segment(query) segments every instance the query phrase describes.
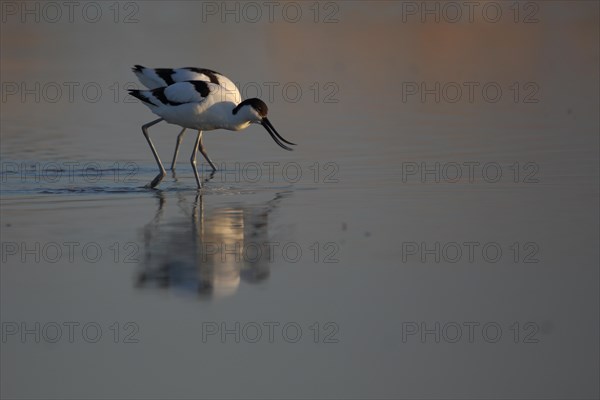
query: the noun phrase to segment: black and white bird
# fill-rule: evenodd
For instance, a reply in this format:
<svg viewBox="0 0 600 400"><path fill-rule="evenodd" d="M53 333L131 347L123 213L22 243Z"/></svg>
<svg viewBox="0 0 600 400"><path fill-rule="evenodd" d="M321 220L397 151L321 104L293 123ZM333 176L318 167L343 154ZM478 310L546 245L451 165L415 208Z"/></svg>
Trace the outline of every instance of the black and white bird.
<svg viewBox="0 0 600 400"><path fill-rule="evenodd" d="M183 128L178 136L171 169L174 169L181 140L186 129L196 129L198 133L192 154L191 161L198 188L202 188L196 165L196 156L198 149L215 171L216 167L207 154L202 142L202 131L221 129L237 131L247 128L252 123L261 124L280 147L290 151L293 149L283 144L296 145L281 137L267 118L268 106L260 99L254 98L241 101L241 95L233 82L223 75L211 70L199 68L187 68L171 69L165 68L153 69L137 65L132 69L140 81L149 90L129 90L129 94L141 100L152 112L161 117L142 126L142 130L149 144L160 171L149 185L152 189L159 184L167 173L148 134L148 128L162 121L181 126Z"/></svg>
<svg viewBox="0 0 600 400"><path fill-rule="evenodd" d="M190 81L204 81L214 83L224 87L230 100L237 104L241 103L241 96L238 88L229 78L215 71L209 69L192 67L171 69L173 68L149 68L139 65L135 65L132 69L139 81L148 89L155 89L161 87L165 87L177 82ZM184 126L178 135L170 169L174 171L176 164L179 148L186 129ZM202 138L199 146L201 151L213 169L217 170L214 164L203 152Z"/></svg>

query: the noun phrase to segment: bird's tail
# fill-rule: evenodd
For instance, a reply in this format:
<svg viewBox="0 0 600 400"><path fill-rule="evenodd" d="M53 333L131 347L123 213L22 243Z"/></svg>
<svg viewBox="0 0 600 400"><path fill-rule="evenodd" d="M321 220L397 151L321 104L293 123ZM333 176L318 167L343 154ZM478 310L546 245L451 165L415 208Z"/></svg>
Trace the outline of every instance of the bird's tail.
<svg viewBox="0 0 600 400"><path fill-rule="evenodd" d="M134 65L136 66L132 67L132 71L137 74L138 73L143 73L143 70L147 68L146 67L139 65Z"/></svg>
<svg viewBox="0 0 600 400"><path fill-rule="evenodd" d="M154 104L150 101L150 97L148 95L148 91L142 90L133 89L129 89L128 91L131 96L135 97L145 103L154 106Z"/></svg>

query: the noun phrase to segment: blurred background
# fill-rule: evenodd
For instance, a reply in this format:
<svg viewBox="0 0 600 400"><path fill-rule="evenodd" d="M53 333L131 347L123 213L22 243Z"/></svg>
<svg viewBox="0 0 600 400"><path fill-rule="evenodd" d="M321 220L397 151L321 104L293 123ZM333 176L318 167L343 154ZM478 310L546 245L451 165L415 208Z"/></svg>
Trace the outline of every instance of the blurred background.
<svg viewBox="0 0 600 400"><path fill-rule="evenodd" d="M599 394L599 212L599 3L586 1L516 2L236 2L164 1L80 2L2 1L0 33L1 109L1 232L0 306L2 327L0 387L4 398L597 398ZM150 67L203 67L222 72L237 84L244 98L260 97L269 105L269 117L282 136L298 144L294 153L279 149L259 126L240 132L215 131L204 134L204 144L219 169L213 176L200 156L204 188L198 192L189 162L194 134L185 136L175 174L169 173L156 191L143 188L159 172L139 127L156 117L126 91L140 86L130 69L135 63ZM165 165L169 165L179 128L162 122L149 130Z"/></svg>

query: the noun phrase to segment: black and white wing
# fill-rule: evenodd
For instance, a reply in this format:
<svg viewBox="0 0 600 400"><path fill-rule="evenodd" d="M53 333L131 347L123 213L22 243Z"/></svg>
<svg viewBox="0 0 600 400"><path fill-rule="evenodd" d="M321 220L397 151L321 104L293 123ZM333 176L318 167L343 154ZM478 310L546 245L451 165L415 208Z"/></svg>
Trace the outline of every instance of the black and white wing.
<svg viewBox="0 0 600 400"><path fill-rule="evenodd" d="M240 92L235 83L225 76L215 71L209 69L192 67L180 68L150 68L139 65L135 65L132 70L138 78L141 83L149 89L153 89L168 86L178 82L191 81L203 81L218 85L224 88L224 94L228 99L237 104L242 101Z"/></svg>
<svg viewBox="0 0 600 400"><path fill-rule="evenodd" d="M146 90L129 90L129 94L137 98L149 106L158 108L179 106L184 104L195 103L200 103L204 102L211 92L219 91L219 85L203 81L190 81L186 82L178 82L169 86Z"/></svg>

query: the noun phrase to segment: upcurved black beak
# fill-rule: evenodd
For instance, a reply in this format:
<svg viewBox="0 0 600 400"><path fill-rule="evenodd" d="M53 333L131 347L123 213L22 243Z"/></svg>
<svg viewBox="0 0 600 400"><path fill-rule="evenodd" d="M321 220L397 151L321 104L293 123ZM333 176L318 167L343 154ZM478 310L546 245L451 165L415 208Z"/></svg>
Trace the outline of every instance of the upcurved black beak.
<svg viewBox="0 0 600 400"><path fill-rule="evenodd" d="M261 124L267 131L276 143L285 150L292 151L293 149L289 147L282 143L283 142L284 142L291 145L297 145L294 143L290 142L286 140L280 135L278 133L270 122L266 117L263 117L261 123Z"/></svg>

